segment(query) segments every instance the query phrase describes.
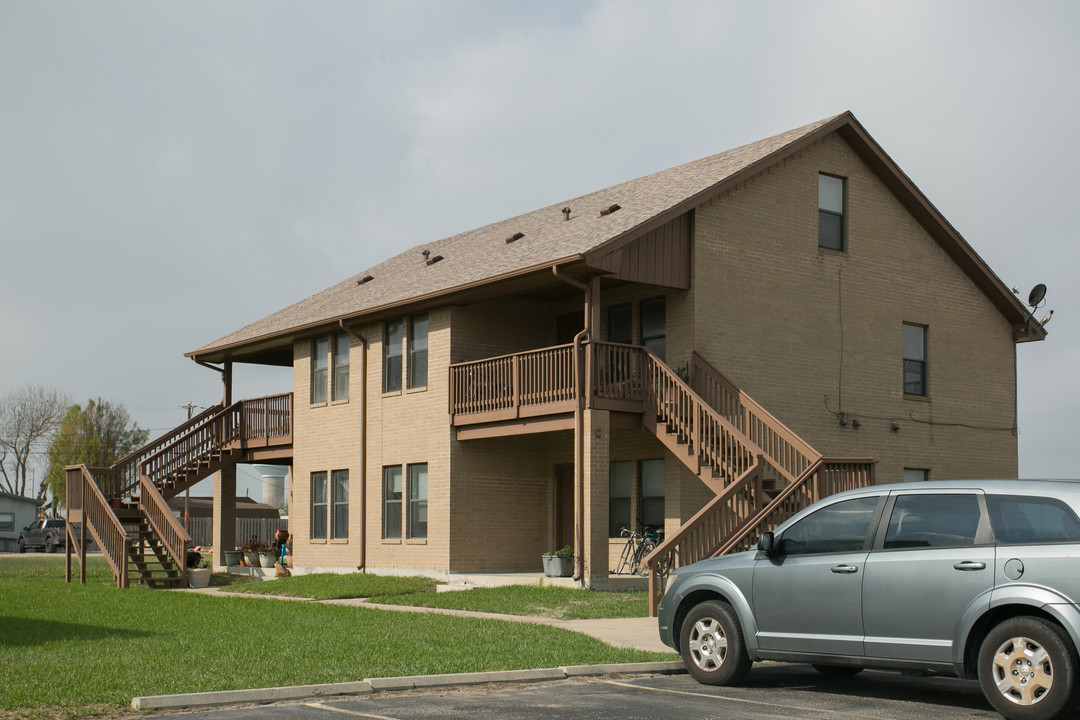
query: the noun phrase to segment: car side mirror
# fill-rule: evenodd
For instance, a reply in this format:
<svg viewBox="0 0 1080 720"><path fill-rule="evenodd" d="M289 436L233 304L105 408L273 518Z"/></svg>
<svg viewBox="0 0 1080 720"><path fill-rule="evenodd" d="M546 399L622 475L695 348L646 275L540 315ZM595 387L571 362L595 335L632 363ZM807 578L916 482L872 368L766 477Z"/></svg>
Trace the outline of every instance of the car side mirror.
<svg viewBox="0 0 1080 720"><path fill-rule="evenodd" d="M772 532L765 532L759 537L758 550L762 552L767 556L772 556L775 551L775 540Z"/></svg>

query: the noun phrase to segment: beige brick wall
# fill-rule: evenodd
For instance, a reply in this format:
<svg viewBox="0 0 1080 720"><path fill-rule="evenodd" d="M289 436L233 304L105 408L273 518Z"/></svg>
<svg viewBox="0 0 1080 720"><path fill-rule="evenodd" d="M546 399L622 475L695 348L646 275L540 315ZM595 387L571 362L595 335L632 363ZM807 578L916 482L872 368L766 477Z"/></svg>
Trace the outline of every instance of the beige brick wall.
<svg viewBox="0 0 1080 720"><path fill-rule="evenodd" d="M930 469L932 478L1016 475L1015 402L1015 353L1010 326L842 140L832 135L695 210L694 287L686 292L632 284L603 291L600 338L607 338L607 307L634 302L634 340L639 341L639 300L662 296L666 298L668 364L679 368L694 348L825 455L877 458L879 483L899 480L905 467ZM298 566L356 567L364 537L368 569L441 571L540 571L540 554L555 547L555 465L574 462L574 435L569 431L457 442L448 424L448 364L553 345L556 315L581 308L580 293L555 302L514 297L429 312L429 384L425 390L382 394L382 324L365 326L361 331L368 342L367 464L361 463L361 389L359 344L353 340L349 402L310 405L310 339L299 340L294 346L295 432L291 520ZM666 530L670 534L713 496L709 490L648 433L610 428L607 413L589 412L587 422L586 573L601 578L616 563L623 541L608 539L608 463L664 457ZM382 467L428 463L428 539L382 540ZM345 468L351 473L350 531L348 540L309 541L309 473ZM817 172L847 177L847 252L835 253L817 248ZM902 394L901 323L928 325L928 399L911 399ZM836 424L838 409L863 423L858 430ZM367 519L361 517L359 500L366 487Z"/></svg>
<svg viewBox="0 0 1080 720"><path fill-rule="evenodd" d="M694 288L685 295L694 308L692 345L741 387L825 455L872 456L878 460L878 482L900 481L904 467L930 468L932 478L1017 475L1017 444L1011 429L1015 421L1015 350L1008 322L840 138L834 134L698 209L695 220ZM840 253L817 249L817 175L821 171L847 178L847 252ZM902 391L901 325L905 322L927 325L928 399L905 398ZM861 428L840 427L832 410L860 419ZM994 430L963 427L958 424L998 428Z"/></svg>

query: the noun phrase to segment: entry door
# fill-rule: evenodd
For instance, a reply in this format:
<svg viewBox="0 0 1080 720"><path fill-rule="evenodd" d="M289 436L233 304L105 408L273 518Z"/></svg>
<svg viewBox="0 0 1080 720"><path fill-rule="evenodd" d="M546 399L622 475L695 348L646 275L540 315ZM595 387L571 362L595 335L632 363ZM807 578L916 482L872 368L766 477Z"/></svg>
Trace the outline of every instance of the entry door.
<svg viewBox="0 0 1080 720"><path fill-rule="evenodd" d="M574 464L560 464L555 466L555 511L555 531L556 549L574 545Z"/></svg>

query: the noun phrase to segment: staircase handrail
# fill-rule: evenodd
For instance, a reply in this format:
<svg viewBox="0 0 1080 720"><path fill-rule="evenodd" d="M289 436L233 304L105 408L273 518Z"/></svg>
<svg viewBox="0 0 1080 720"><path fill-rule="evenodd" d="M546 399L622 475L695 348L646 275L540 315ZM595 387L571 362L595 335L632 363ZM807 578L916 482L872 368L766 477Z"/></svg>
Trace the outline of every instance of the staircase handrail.
<svg viewBox="0 0 1080 720"><path fill-rule="evenodd" d="M188 429L204 420L207 416L212 415L222 409L222 405L216 405L208 408L167 433L153 440L114 463L110 468L118 472L122 479L121 486L118 490L120 496L127 496L138 486L140 474L139 469L142 459L154 452L163 445L187 433Z"/></svg>
<svg viewBox="0 0 1080 720"><path fill-rule="evenodd" d="M739 388L695 350L691 353L692 365L691 385L703 396L710 395L701 386L704 379L715 383L728 397L721 402L722 407L709 406L727 418L770 458L771 464L784 470L790 482L802 475L807 468L822 457L812 446L768 411L753 398Z"/></svg>
<svg viewBox="0 0 1080 720"><path fill-rule="evenodd" d="M208 451L214 451L239 438L239 421L228 422L231 416L241 417L242 400L227 407L215 406L212 413L203 413L199 423L186 423L184 433L173 432L166 436L168 441L140 460L138 467L141 475L148 475L155 483L161 479L156 472L152 472L150 468L179 447L180 453L168 467L174 466L181 467L189 462L196 461ZM184 449L185 444L190 446L194 433L211 429L208 449L206 441L194 443L194 450Z"/></svg>
<svg viewBox="0 0 1080 720"><path fill-rule="evenodd" d="M127 569L129 540L126 531L109 506L108 502L86 465L66 466L67 482L66 498L69 510L77 510L81 512L83 526L91 535L112 569L118 588L128 587Z"/></svg>
<svg viewBox="0 0 1080 720"><path fill-rule="evenodd" d="M723 544L725 535L721 526L722 516L730 501L753 484L756 497L760 498L761 492L763 457L758 455L754 463L738 478L729 484L676 531L668 536L650 553L643 560L648 569L650 615L655 616L659 602L666 588L666 579L674 568L713 556L715 550Z"/></svg>
<svg viewBox="0 0 1080 720"><path fill-rule="evenodd" d="M148 476L142 475L140 479L140 492L138 502L139 511L145 517L168 554L180 569L182 586L186 585L187 577L186 555L192 539L180 523L162 495Z"/></svg>

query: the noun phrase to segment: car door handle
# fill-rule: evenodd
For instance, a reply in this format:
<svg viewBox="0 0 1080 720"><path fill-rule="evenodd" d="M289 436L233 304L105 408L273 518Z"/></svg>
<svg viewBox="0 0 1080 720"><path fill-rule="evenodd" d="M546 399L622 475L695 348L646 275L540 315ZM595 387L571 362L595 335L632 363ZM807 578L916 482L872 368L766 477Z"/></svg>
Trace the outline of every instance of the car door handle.
<svg viewBox="0 0 1080 720"><path fill-rule="evenodd" d="M953 565L954 569L961 571L969 571L982 570L986 568L986 564L983 562L978 562L966 561L964 562L960 562Z"/></svg>
<svg viewBox="0 0 1080 720"><path fill-rule="evenodd" d="M858 571L858 567L851 565L838 565L831 568L831 573L842 574L849 574L854 573Z"/></svg>

